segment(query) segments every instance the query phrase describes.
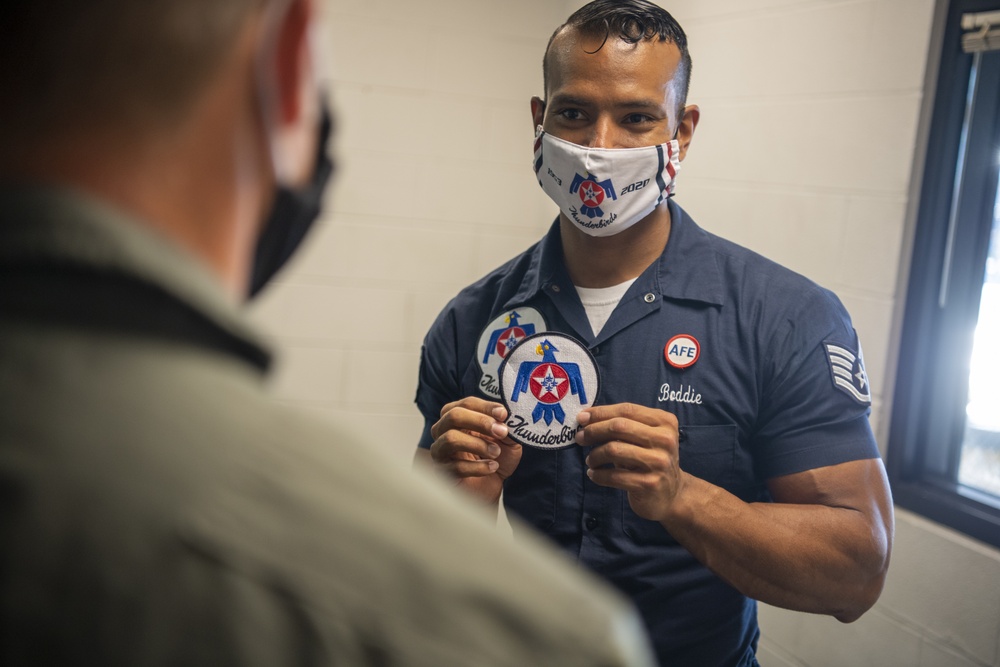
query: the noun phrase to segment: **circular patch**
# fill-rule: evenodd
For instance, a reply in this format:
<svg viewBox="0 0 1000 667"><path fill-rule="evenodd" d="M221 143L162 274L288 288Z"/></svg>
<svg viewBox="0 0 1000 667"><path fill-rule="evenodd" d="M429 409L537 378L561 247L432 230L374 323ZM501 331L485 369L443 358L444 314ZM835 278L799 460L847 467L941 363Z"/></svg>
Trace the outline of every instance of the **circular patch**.
<svg viewBox="0 0 1000 667"><path fill-rule="evenodd" d="M516 345L529 336L546 331L546 324L540 312L533 308L524 307L505 311L487 325L480 336L477 348L477 360L482 372L479 384L480 391L491 398L499 399L501 395L499 385L499 366Z"/></svg>
<svg viewBox="0 0 1000 667"><path fill-rule="evenodd" d="M700 355L700 345L696 339L692 336L687 334L681 334L673 337L668 341L664 349L665 359L670 365L681 369L689 367L697 361Z"/></svg>
<svg viewBox="0 0 1000 667"><path fill-rule="evenodd" d="M596 361L588 349L570 336L553 332L537 333L525 339L505 358L499 369L501 399L508 410L509 416L506 422L511 439L523 445L547 449L557 449L574 445L579 426L576 417L583 410L593 405L597 399L600 386L599 372Z"/></svg>
<svg viewBox="0 0 1000 667"><path fill-rule="evenodd" d="M605 195L602 187L592 180L583 181L579 189L579 196L583 204L591 208L599 206L603 202Z"/></svg>

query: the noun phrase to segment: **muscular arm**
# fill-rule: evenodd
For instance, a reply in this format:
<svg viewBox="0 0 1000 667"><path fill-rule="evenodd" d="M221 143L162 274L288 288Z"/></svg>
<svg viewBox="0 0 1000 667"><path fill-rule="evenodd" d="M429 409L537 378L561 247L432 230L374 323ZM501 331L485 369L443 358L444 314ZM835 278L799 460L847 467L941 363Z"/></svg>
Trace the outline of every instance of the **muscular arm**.
<svg viewBox="0 0 1000 667"><path fill-rule="evenodd" d="M676 419L667 412L626 404L592 409L580 442L595 447L588 458L589 474L596 483L626 490L633 510L642 517L658 521L685 547L716 574L749 597L788 609L833 615L844 623L855 620L875 603L881 591L888 565L893 527L891 498L882 462L877 459L855 461L768 480L774 503L746 503L723 489L682 471L678 464Z"/></svg>
<svg viewBox="0 0 1000 667"><path fill-rule="evenodd" d="M875 603L881 592L888 566L893 527L892 507L882 461L873 459L845 463L769 480L768 485L775 502L747 504L720 488L688 475L668 514L661 520L664 526L707 567L746 595L773 605L801 611L829 614L846 623L857 619Z"/></svg>

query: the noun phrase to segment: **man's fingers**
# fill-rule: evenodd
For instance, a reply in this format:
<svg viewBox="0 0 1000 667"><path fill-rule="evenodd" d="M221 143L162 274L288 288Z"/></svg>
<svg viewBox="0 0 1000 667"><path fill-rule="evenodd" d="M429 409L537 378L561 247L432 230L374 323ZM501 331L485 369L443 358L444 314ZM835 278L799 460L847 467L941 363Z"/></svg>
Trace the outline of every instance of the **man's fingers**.
<svg viewBox="0 0 1000 667"><path fill-rule="evenodd" d="M468 397L447 404L441 409L440 416L442 417L453 409L459 407L492 416L499 421L505 421L507 416L506 410L502 404L475 397Z"/></svg>
<svg viewBox="0 0 1000 667"><path fill-rule="evenodd" d="M431 457L437 463L447 463L457 459L468 459L468 455L481 459L494 459L499 456L501 452L500 445L493 441L484 439L471 432L459 430L448 430L434 441L431 447Z"/></svg>
<svg viewBox="0 0 1000 667"><path fill-rule="evenodd" d="M441 466L443 469L452 475L459 478L472 477L482 477L491 475L495 473L499 467L498 461L493 460L455 460Z"/></svg>
<svg viewBox="0 0 1000 667"><path fill-rule="evenodd" d="M465 399L457 403L449 405L454 407L443 412L443 417L431 427L431 436L436 439L451 430L467 430L502 439L507 436L508 430L503 421L506 417L506 411L502 406L484 401L479 401L479 405L474 406L482 409L471 409L466 402L474 399ZM499 415L503 419L498 419L495 415Z"/></svg>
<svg viewBox="0 0 1000 667"><path fill-rule="evenodd" d="M621 403L617 404L590 407L578 414L578 419L582 425L587 426L617 418L633 421L653 427L668 426L677 427L677 420L674 414L655 408L651 408L631 403Z"/></svg>
<svg viewBox="0 0 1000 667"><path fill-rule="evenodd" d="M649 492L656 489L660 478L653 473L613 468L605 469L588 469L587 474L593 482L601 486L616 488L628 492Z"/></svg>
<svg viewBox="0 0 1000 667"><path fill-rule="evenodd" d="M667 448L676 443L677 430L668 426L655 427L622 417L614 417L604 421L592 422L576 434L576 443L585 446L597 446L615 441L627 442L644 448Z"/></svg>
<svg viewBox="0 0 1000 667"><path fill-rule="evenodd" d="M612 441L598 447L591 451L586 460L588 467L596 469L611 466L622 469L642 471L661 471L670 467L670 457L664 450L643 448L626 442Z"/></svg>

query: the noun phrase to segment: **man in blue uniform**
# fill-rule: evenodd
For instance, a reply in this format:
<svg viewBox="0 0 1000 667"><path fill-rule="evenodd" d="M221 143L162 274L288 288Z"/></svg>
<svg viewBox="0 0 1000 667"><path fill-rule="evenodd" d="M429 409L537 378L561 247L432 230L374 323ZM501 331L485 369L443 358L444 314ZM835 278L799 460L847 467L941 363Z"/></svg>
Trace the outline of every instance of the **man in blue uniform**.
<svg viewBox="0 0 1000 667"><path fill-rule="evenodd" d="M699 118L699 107L685 104L691 65L684 33L668 13L644 0L597 0L582 8L554 33L544 57L545 97L530 100L536 132L534 169L541 185L560 207L559 217L541 242L466 289L447 305L425 338L417 402L426 420L417 459L430 459L472 493L496 506L502 490L506 507L626 592L640 607L663 665L754 665L758 633L755 600L853 622L876 602L884 582L892 539L892 506L885 474L868 421L871 397L858 339L843 306L832 293L772 262L700 229L670 197ZM510 438L495 365L484 363L486 345L514 312L538 332L561 332L586 343L602 376L598 403L580 413L576 446L550 451L518 444Z"/></svg>

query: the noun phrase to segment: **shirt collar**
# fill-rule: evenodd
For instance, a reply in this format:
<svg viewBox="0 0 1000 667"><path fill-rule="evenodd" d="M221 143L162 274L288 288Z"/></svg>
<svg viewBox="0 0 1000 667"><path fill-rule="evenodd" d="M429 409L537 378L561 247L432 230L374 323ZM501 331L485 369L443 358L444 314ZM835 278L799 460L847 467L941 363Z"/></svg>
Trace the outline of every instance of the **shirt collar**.
<svg viewBox="0 0 1000 667"><path fill-rule="evenodd" d="M671 232L664 252L637 280L632 289L653 290L670 299L696 301L716 305L724 305L724 293L717 252L711 235L699 227L672 199L668 203L671 216ZM563 258L559 221L557 217L547 233L531 252L530 263L519 288L503 307L508 308L527 302L539 292L556 289L570 289L572 285Z"/></svg>
<svg viewBox="0 0 1000 667"><path fill-rule="evenodd" d="M119 210L81 193L70 190L44 187L0 187L0 263L30 263L71 267L120 275L156 286L197 311L216 327L252 348L259 359L267 360L270 355L257 332L248 324L240 306L225 292L217 279L198 261L173 243Z"/></svg>
<svg viewBox="0 0 1000 667"><path fill-rule="evenodd" d="M668 203L671 215L671 233L664 252L655 264L661 293L664 297L680 300L691 300L716 305L724 305L724 290L715 238L697 225L679 205L671 199Z"/></svg>

